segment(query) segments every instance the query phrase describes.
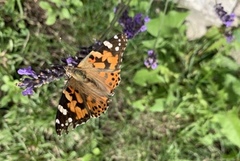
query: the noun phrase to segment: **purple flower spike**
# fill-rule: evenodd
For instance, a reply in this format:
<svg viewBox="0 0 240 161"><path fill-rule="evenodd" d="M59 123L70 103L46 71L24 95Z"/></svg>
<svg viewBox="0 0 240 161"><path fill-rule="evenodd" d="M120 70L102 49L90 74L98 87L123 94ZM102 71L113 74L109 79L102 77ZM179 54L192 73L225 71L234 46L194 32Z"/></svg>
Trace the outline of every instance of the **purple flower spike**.
<svg viewBox="0 0 240 161"><path fill-rule="evenodd" d="M29 87L25 89L22 93L24 96L28 95L32 95L33 93L33 88L31 87Z"/></svg>
<svg viewBox="0 0 240 161"><path fill-rule="evenodd" d="M138 33L146 31L146 29L145 22L146 24L149 20L149 17L143 17L143 15L139 13L140 14L136 14L133 18L129 16L128 17L128 13L127 8L123 13L121 17L119 18L119 22L123 28L124 33L127 35L128 39L130 39L137 35Z"/></svg>
<svg viewBox="0 0 240 161"><path fill-rule="evenodd" d="M150 20L150 19L147 15L144 19L145 23L149 22Z"/></svg>
<svg viewBox="0 0 240 161"><path fill-rule="evenodd" d="M67 65L70 66L75 66L79 63L72 57L68 57L66 60Z"/></svg>
<svg viewBox="0 0 240 161"><path fill-rule="evenodd" d="M20 82L16 85L24 89L22 93L24 95L32 95L34 91L32 90L35 88L40 87L43 85L57 80L64 76L66 74L65 71L64 67L67 66L77 66L80 61L92 50L92 46L88 47L84 47L80 48L80 50L77 54L77 56L73 57L63 58L62 61L63 63L57 65L53 65L52 67L42 70L38 73L36 75L36 72L32 70L32 69L30 66L26 68L23 68L18 70L18 74L26 76L30 76L22 79L21 82Z"/></svg>
<svg viewBox="0 0 240 161"><path fill-rule="evenodd" d="M64 75L65 71L63 67L64 66L56 65L48 69L42 70L39 74L35 74L36 73L30 69L32 68L30 67L18 70L18 74L27 76L31 76L23 79L21 79L23 80L16 85L19 86L19 87L24 89L22 93L24 96L27 95L32 95L33 93L33 89L41 86L44 84L49 83L53 81L58 79ZM35 73L33 74L31 73Z"/></svg>
<svg viewBox="0 0 240 161"><path fill-rule="evenodd" d="M228 43L232 42L234 38L232 34L231 27L229 31L229 29L225 29L232 26L233 21L234 23L234 19L236 16L234 13L228 14L221 5L221 3L219 3L215 5L215 11L220 19L221 19L222 22L225 26L224 36L225 36Z"/></svg>
<svg viewBox="0 0 240 161"><path fill-rule="evenodd" d="M223 16L222 20L223 22L226 26L227 27L233 26L232 25L232 24L234 20L234 18L237 16L233 13L229 14L231 15L227 15Z"/></svg>
<svg viewBox="0 0 240 161"><path fill-rule="evenodd" d="M150 68L155 69L156 69L158 65L157 61L157 57L154 51L153 50L149 50L148 52L148 56L146 60L144 61L144 65L148 68L152 67Z"/></svg>
<svg viewBox="0 0 240 161"><path fill-rule="evenodd" d="M234 19L236 16L234 13L228 14L227 13L221 5L221 3L219 3L215 5L215 10L217 14L223 23L226 27L230 27L232 24L234 20Z"/></svg>
<svg viewBox="0 0 240 161"><path fill-rule="evenodd" d="M18 74L23 75L27 75L32 77L36 79L38 78L35 72L35 71L32 70L30 65L29 67L20 69L16 72L18 72Z"/></svg>
<svg viewBox="0 0 240 161"><path fill-rule="evenodd" d="M23 89L24 89L22 93L24 95L32 95L34 91L33 89L36 88L40 87L45 84L50 83L57 80L66 75L66 71L65 71L64 67L68 66L72 66L76 67L83 58L93 50L99 48L99 43L96 43L91 46L87 47L81 47L79 51L77 52L75 57L62 58L62 63L60 64L54 65L49 68L44 69L40 71L40 72L36 74L36 72L32 70L30 66L29 67L20 69L17 71L19 75L30 76L23 78L18 84L17 82L17 86Z"/></svg>
<svg viewBox="0 0 240 161"><path fill-rule="evenodd" d="M225 32L225 36L228 43L231 43L234 39L233 35L231 31L227 31L229 32Z"/></svg>
<svg viewBox="0 0 240 161"><path fill-rule="evenodd" d="M17 83L17 87L18 86L21 88L25 88L25 90L21 93L25 96L28 95L32 95L33 93L33 87L34 85L33 80L36 80L32 78L26 78L21 82Z"/></svg>

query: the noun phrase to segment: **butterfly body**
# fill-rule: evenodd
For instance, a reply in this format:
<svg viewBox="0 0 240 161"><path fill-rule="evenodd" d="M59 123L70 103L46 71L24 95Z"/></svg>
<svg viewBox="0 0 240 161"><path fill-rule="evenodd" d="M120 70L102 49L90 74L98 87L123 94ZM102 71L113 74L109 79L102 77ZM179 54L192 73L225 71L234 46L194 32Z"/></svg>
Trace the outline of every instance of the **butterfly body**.
<svg viewBox="0 0 240 161"><path fill-rule="evenodd" d="M110 96L113 96L115 88L119 85L120 79L120 65L122 61L122 56L127 44L127 39L125 34L119 34L108 40L103 42L98 49L90 52L76 67L70 66L65 66L66 75L68 75L69 79L64 90L59 102L58 109L56 117L56 130L57 134L61 135L63 131L68 132L68 128L71 124L75 128L76 126L85 122L92 117L99 117L102 113L106 111L109 105L110 100Z"/></svg>

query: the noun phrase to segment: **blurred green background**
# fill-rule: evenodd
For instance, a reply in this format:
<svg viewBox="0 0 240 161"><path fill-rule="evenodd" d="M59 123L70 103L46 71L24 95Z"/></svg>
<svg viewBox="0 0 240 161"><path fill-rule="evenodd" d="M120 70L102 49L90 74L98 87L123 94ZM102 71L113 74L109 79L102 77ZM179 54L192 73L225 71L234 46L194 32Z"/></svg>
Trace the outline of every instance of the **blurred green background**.
<svg viewBox="0 0 240 161"><path fill-rule="evenodd" d="M122 31L118 24L108 27L115 15L113 11L117 4L114 0L103 1L91 0L68 0L64 1L58 0L2 0L0 4L0 102L0 160L75 160L79 161L106 160L123 161L140 160L206 161L217 160L239 160L240 132L239 108L240 104L240 74L239 65L230 55L232 51L240 51L239 28L234 28L235 42L227 43L223 33L216 27L209 27L207 33L201 38L189 42L186 36L185 18L189 14L187 10L178 8L169 1L132 0L129 5L129 11L132 16L139 12L149 16L151 20L147 25L147 31L130 40L124 56L121 75L122 80L120 85L116 90L109 110L99 118L93 119L71 131L66 135L59 137L55 132L55 116L59 99L64 86L64 79L37 88L33 96L22 96L21 91L15 84L22 78L17 73L17 69L29 66L38 71L59 63L62 58L73 55L79 50L79 46L88 46L94 43L96 39L100 38L107 28L108 38ZM153 49L157 52L159 67L154 70L146 68L143 63L149 49Z"/></svg>

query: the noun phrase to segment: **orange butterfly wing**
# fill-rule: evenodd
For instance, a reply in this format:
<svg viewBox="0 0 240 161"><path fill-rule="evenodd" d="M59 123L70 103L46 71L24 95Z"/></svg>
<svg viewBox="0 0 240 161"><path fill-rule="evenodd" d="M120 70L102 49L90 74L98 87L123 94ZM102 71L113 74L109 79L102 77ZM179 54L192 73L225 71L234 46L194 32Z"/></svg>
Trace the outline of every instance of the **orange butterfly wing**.
<svg viewBox="0 0 240 161"><path fill-rule="evenodd" d="M71 76L69 80L68 80L66 89L64 90L59 102L58 109L56 117L56 131L59 136L64 131L68 132L68 127L72 124L74 128L78 125L83 123L92 117L97 117L101 115L108 108L109 102L109 97L113 95L114 89L119 85L120 79L120 65L122 61L123 51L124 53L127 43L127 39L125 34L119 34L106 41L103 42L96 51L94 50L89 53L78 65L77 67L66 67L66 73Z"/></svg>

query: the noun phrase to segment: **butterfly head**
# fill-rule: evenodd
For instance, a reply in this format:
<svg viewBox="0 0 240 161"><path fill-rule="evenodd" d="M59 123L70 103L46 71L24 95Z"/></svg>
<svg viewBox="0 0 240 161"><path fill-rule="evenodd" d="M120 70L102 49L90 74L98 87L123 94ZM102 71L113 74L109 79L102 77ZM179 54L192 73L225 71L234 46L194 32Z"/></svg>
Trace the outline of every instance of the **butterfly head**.
<svg viewBox="0 0 240 161"><path fill-rule="evenodd" d="M82 71L81 68L79 68L71 66L68 66L64 67L64 68L66 72L66 75L70 78L72 77L78 81L83 82L81 81L86 81L86 73L83 69Z"/></svg>

